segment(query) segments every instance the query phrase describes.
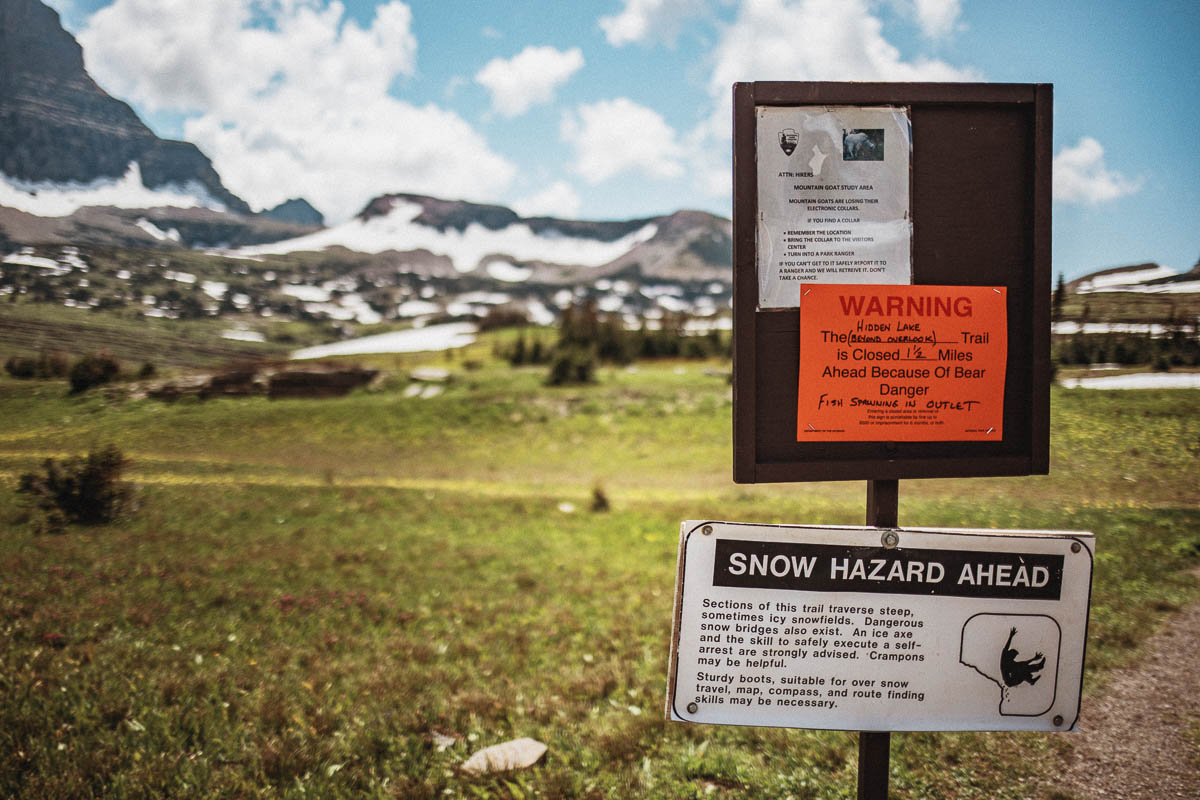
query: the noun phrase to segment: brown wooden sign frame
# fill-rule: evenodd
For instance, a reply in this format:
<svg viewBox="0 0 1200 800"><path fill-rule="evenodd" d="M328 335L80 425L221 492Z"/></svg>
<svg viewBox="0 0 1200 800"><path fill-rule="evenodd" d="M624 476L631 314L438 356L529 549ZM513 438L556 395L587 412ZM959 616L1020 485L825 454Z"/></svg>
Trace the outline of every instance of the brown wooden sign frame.
<svg viewBox="0 0 1200 800"><path fill-rule="evenodd" d="M734 480L739 483L833 480L1040 475L1049 471L1052 94L1051 84L980 84L759 82L733 84L734 426ZM796 309L758 310L756 221L758 216L756 106L907 106L912 128L911 192L913 284L922 285L1007 286L1008 349L1002 442L797 442L795 426L799 355L799 315Z"/></svg>

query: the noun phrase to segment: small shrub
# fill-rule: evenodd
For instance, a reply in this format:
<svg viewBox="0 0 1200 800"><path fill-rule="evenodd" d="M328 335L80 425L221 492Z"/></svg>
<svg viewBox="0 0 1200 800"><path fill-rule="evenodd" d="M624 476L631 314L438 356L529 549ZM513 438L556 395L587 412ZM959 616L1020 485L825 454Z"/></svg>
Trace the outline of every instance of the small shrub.
<svg viewBox="0 0 1200 800"><path fill-rule="evenodd" d="M489 309L486 314L477 324L478 330L482 332L508 327L516 327L528 325L529 321L527 314L522 310L510 307L498 306Z"/></svg>
<svg viewBox="0 0 1200 800"><path fill-rule="evenodd" d="M68 370L69 362L67 353L57 350L52 351L41 351L36 358L20 356L12 356L5 362L5 370L13 377L23 379L37 378L41 379L66 377Z"/></svg>
<svg viewBox="0 0 1200 800"><path fill-rule="evenodd" d="M576 345L561 346L556 350L551 362L550 372L547 379L548 385L555 386L574 384L584 384L594 382L594 374L596 366L596 355L592 348Z"/></svg>
<svg viewBox="0 0 1200 800"><path fill-rule="evenodd" d="M69 356L67 352L59 350L41 351L38 356L38 377L49 378L65 378L69 371Z"/></svg>
<svg viewBox="0 0 1200 800"><path fill-rule="evenodd" d="M30 379L36 376L36 362L33 358L21 356L10 356L5 363L5 371L14 378L21 379Z"/></svg>
<svg viewBox="0 0 1200 800"><path fill-rule="evenodd" d="M549 362L552 350L549 346L544 345L540 336L536 333L530 342L523 330L518 337L509 345L497 345L493 352L497 357L506 360L512 367L535 364L543 364Z"/></svg>
<svg viewBox="0 0 1200 800"><path fill-rule="evenodd" d="M138 378L143 380L153 378L157 373L157 367L151 362L144 362L138 373Z"/></svg>
<svg viewBox="0 0 1200 800"><path fill-rule="evenodd" d="M100 351L83 357L72 366L68 377L72 393L80 393L96 386L110 382L118 377L120 373L120 364L111 354L105 351Z"/></svg>
<svg viewBox="0 0 1200 800"><path fill-rule="evenodd" d="M132 497L132 485L119 479L129 462L117 447L110 445L102 449L89 452L86 458L76 457L67 459L61 464L52 458L46 459L42 472L26 473L19 477L17 492L31 496L36 506L43 511L49 528L60 529L67 523L96 524L111 522L128 510Z"/></svg>
<svg viewBox="0 0 1200 800"><path fill-rule="evenodd" d="M591 511L597 513L609 512L611 506L606 494L600 485L593 487L592 494Z"/></svg>

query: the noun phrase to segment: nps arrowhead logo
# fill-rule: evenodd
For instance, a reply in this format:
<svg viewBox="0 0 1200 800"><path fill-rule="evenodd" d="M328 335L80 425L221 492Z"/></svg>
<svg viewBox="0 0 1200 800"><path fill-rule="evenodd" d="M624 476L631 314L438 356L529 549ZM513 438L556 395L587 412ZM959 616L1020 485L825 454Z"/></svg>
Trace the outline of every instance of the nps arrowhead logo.
<svg viewBox="0 0 1200 800"><path fill-rule="evenodd" d="M793 128L786 128L779 132L779 143L781 148L785 154L790 157L798 145L799 137L798 133Z"/></svg>

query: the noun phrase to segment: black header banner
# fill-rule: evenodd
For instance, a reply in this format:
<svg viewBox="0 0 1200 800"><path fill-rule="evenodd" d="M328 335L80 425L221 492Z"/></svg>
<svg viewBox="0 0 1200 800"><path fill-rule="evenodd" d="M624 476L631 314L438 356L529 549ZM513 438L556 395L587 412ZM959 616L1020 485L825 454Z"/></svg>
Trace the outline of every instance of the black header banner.
<svg viewBox="0 0 1200 800"><path fill-rule="evenodd" d="M930 549L893 549L727 539L717 539L713 583L717 586L805 591L869 593L1042 600L1060 600L1064 556L1051 554Z"/></svg>

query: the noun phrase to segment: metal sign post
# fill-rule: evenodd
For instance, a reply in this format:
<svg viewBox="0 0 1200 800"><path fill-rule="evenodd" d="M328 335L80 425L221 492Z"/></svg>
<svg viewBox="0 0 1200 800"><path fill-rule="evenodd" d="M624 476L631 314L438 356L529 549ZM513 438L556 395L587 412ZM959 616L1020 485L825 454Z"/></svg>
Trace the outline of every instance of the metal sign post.
<svg viewBox="0 0 1200 800"><path fill-rule="evenodd" d="M888 795L888 784L890 749L890 732L859 732L858 788L857 795L858 800L886 800Z"/></svg>
<svg viewBox="0 0 1200 800"><path fill-rule="evenodd" d="M861 731L859 735L857 780L858 784L857 800L886 800L888 793L888 779L890 771L890 732ZM898 526L898 480L872 480L867 482L866 524L880 528L894 528Z"/></svg>

